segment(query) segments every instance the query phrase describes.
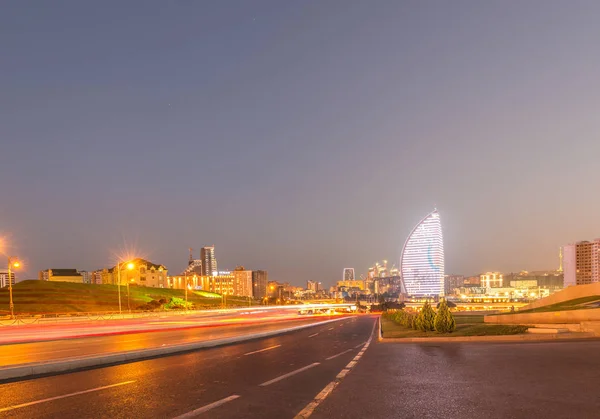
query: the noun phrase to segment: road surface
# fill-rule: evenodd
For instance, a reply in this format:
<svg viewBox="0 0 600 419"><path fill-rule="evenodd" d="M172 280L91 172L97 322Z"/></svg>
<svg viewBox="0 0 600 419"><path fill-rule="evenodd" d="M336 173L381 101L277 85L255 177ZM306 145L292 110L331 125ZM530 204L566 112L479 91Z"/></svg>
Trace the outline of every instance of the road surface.
<svg viewBox="0 0 600 419"><path fill-rule="evenodd" d="M573 419L600 418L600 340L517 343L484 343L402 344L380 343L371 346L357 366L315 412L311 419L362 418L442 418L529 419L533 418L556 419Z"/></svg>
<svg viewBox="0 0 600 419"><path fill-rule="evenodd" d="M83 338L33 342L29 343L0 345L0 368L29 363L67 359L75 357L98 355L126 351L130 351L197 342L203 342L237 336L247 335L315 323L339 317L302 317L298 316L292 320L270 321L257 324L228 324L211 327L197 327L151 332L142 332ZM180 323L177 319L174 323Z"/></svg>
<svg viewBox="0 0 600 419"><path fill-rule="evenodd" d="M354 316L338 321L279 336L222 347L198 351L187 354L0 385L0 417L31 418L154 418L173 418L200 409L215 402L235 396L240 396L204 413L203 417L266 417L281 418L292 417L308 403L358 352L372 333L375 318Z"/></svg>
<svg viewBox="0 0 600 419"><path fill-rule="evenodd" d="M482 343L398 344L372 342L364 352L365 344L372 335L375 318L366 316L355 316L336 322L270 338L139 362L0 385L0 417L29 418L182 418L199 416L205 418L292 418L302 410L363 352L362 357L327 398L315 408L312 418L589 418L599 418L600 400L597 387L600 368L600 341L499 344Z"/></svg>

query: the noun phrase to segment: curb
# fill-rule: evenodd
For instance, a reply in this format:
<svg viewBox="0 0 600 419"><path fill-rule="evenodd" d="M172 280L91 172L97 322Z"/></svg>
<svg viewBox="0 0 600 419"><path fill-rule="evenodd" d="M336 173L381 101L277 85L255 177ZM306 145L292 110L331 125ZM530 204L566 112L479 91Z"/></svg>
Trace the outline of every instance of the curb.
<svg viewBox="0 0 600 419"><path fill-rule="evenodd" d="M64 360L25 364L18 365L4 368L0 368L0 382L22 378L69 372L103 366L113 365L154 358L169 355L188 352L200 349L209 348L264 338L271 336L289 333L307 328L343 320L350 317L344 317L305 325L242 336L219 339L208 341L169 346L133 351L119 352L98 356L75 358Z"/></svg>
<svg viewBox="0 0 600 419"><path fill-rule="evenodd" d="M567 333L562 333L558 334L521 335L481 336L468 336L446 337L429 337L407 338L380 338L379 341L385 343L427 343L454 342L458 343L463 342L515 342L538 341L576 340L597 338L593 333L577 333L576 335Z"/></svg>

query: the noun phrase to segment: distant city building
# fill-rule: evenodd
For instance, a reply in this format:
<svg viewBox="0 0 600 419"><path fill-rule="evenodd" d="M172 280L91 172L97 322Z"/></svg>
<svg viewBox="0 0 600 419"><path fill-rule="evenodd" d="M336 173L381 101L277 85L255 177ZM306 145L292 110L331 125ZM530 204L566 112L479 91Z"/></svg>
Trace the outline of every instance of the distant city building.
<svg viewBox="0 0 600 419"><path fill-rule="evenodd" d="M249 297L253 297L252 272L253 271L247 270L242 266L238 266L233 272L234 278L234 282L233 286L234 290L233 295Z"/></svg>
<svg viewBox="0 0 600 419"><path fill-rule="evenodd" d="M7 287L9 286L9 280L8 269L0 269L0 288ZM14 285L16 282L16 277L15 272L11 270L10 279L11 283Z"/></svg>
<svg viewBox="0 0 600 419"><path fill-rule="evenodd" d="M343 272L343 278L342 276L343 281L351 281L355 280L355 273L354 268L345 268Z"/></svg>
<svg viewBox="0 0 600 419"><path fill-rule="evenodd" d="M308 280L307 283L307 290L317 293L319 290L319 286L320 284L321 283L310 280Z"/></svg>
<svg viewBox="0 0 600 419"><path fill-rule="evenodd" d="M592 241L582 241L564 246L563 255L564 282L564 286L580 285L600 282L600 239L596 239Z"/></svg>
<svg viewBox="0 0 600 419"><path fill-rule="evenodd" d="M39 272L38 277L39 280L42 280L54 282L62 282L83 283L83 276L75 269L47 269Z"/></svg>
<svg viewBox="0 0 600 419"><path fill-rule="evenodd" d="M268 275L267 271L261 270L252 271L252 281L253 297L256 299L261 299L266 297L267 293Z"/></svg>
<svg viewBox="0 0 600 419"><path fill-rule="evenodd" d="M235 281L235 277L233 273L228 271L214 271L212 275L208 276L204 276L201 278L202 282L202 289L219 294L224 295L235 295L236 290Z"/></svg>
<svg viewBox="0 0 600 419"><path fill-rule="evenodd" d="M444 294L444 254L442 230L439 213L435 209L416 225L408 237L404 245L400 262L402 279L408 295L415 296L439 296Z"/></svg>
<svg viewBox="0 0 600 419"><path fill-rule="evenodd" d="M213 246L209 246L201 248L201 259L202 273L204 276L213 275L213 273L218 271L217 261L215 255L215 249L214 244Z"/></svg>
<svg viewBox="0 0 600 419"><path fill-rule="evenodd" d="M337 281L337 285L336 283L338 289L343 287L346 288L356 288L362 291L366 289L365 285L365 281L361 280L346 280L344 281Z"/></svg>
<svg viewBox="0 0 600 419"><path fill-rule="evenodd" d="M449 295L454 294L454 290L460 288L464 286L465 279L465 275L445 275L444 282L444 291L445 295Z"/></svg>
<svg viewBox="0 0 600 419"><path fill-rule="evenodd" d="M82 282L85 284L91 284L91 276L92 278L91 272L85 271L77 271L81 274L82 278Z"/></svg>
<svg viewBox="0 0 600 419"><path fill-rule="evenodd" d="M479 287L480 285L480 276L469 276L471 277L466 277L464 280L464 286L469 287Z"/></svg>
<svg viewBox="0 0 600 419"><path fill-rule="evenodd" d="M168 275L168 269L163 264L155 264L147 260L140 258L139 258L119 264L107 270L103 270L101 274L102 283L107 284L118 284L120 279L120 285L126 284L157 288L168 288L168 283L167 279ZM94 274L95 280L98 274Z"/></svg>
<svg viewBox="0 0 600 419"><path fill-rule="evenodd" d="M202 266L202 259L194 259L192 253L193 249L190 248L189 251L190 251L189 256L188 265L185 270L184 273L185 274L191 275L195 274L199 276L203 275Z"/></svg>
<svg viewBox="0 0 600 419"><path fill-rule="evenodd" d="M499 272L488 272L480 275L480 286L483 288L499 288L503 287L503 274Z"/></svg>
<svg viewBox="0 0 600 419"><path fill-rule="evenodd" d="M535 271L531 272L523 271L519 273L504 274L504 284L513 287L521 289L522 288L533 288L537 287L548 288L552 292L556 292L564 287L564 274L560 271Z"/></svg>

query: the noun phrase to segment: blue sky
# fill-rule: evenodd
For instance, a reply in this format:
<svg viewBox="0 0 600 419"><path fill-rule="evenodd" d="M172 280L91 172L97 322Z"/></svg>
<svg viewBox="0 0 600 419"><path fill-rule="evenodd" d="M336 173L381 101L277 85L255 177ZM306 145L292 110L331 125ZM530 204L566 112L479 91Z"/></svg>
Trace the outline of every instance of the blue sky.
<svg viewBox="0 0 600 419"><path fill-rule="evenodd" d="M185 265L188 247L215 244L220 266L268 270L272 279L303 285L308 278L330 284L341 278L344 266L363 272L377 260L398 261L404 240L416 223L436 206L442 215L447 273L471 274L489 270L554 269L558 264L558 247L571 241L600 237L598 179L595 168L600 150L600 57L597 53L599 3L591 1L445 1L326 1L298 2L262 1L179 2L145 1L6 3L0 16L0 136L2 159L0 166L0 231L9 238L10 250L28 261L23 277L36 277L38 269L68 267L95 269L109 264L122 247L135 247L142 254L179 272Z"/></svg>

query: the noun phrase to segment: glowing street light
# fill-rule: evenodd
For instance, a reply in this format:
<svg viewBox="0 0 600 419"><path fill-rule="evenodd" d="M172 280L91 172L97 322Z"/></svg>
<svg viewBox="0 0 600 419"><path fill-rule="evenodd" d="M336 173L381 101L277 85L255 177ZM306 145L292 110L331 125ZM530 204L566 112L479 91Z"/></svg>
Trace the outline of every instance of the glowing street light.
<svg viewBox="0 0 600 419"><path fill-rule="evenodd" d="M118 282L118 295L119 309L119 313L122 314L121 291L121 268L124 263L127 263L119 260L116 267L117 268ZM132 262L128 262L126 266L128 270L132 270L135 268L135 264ZM128 280L127 285L128 307L130 312L129 301L129 282Z"/></svg>
<svg viewBox="0 0 600 419"><path fill-rule="evenodd" d="M21 265L20 261L16 257L12 256L8 256L8 272L9 294L9 303L10 313L11 319L14 319L14 308L12 288L12 281L13 283L11 272L12 268L19 268Z"/></svg>

